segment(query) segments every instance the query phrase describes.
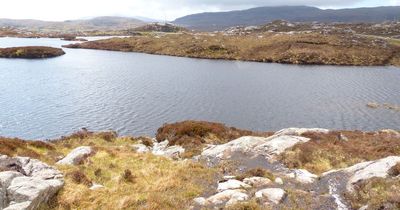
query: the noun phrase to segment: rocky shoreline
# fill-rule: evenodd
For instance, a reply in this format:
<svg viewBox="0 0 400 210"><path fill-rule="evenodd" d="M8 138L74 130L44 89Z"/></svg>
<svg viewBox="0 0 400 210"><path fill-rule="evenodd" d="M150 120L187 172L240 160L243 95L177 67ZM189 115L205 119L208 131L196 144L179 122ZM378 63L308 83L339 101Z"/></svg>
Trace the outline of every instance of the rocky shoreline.
<svg viewBox="0 0 400 210"><path fill-rule="evenodd" d="M85 129L66 137L48 142L26 141L15 139L0 138L0 199L0 209L108 209L158 209L162 208L175 209L393 209L400 208L400 132L393 130L385 130L374 132L348 131L334 131L318 128L289 128L274 132L254 132L228 127L222 124L196 121L185 121L177 123L164 125L157 132L156 138L144 137L120 137L114 132L90 132Z"/></svg>
<svg viewBox="0 0 400 210"><path fill-rule="evenodd" d="M21 58L34 59L51 58L60 56L65 54L65 53L62 49L58 48L47 47L37 46L30 46L28 47L18 47L4 48L0 48L0 58Z"/></svg>

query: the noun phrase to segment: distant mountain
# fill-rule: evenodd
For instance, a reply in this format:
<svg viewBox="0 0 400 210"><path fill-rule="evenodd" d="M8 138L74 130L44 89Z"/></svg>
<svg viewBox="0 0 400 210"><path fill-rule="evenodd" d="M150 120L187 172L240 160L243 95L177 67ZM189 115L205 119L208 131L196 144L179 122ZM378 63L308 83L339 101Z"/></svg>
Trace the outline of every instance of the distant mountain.
<svg viewBox="0 0 400 210"><path fill-rule="evenodd" d="M143 21L134 18L118 17L108 16L98 17L89 19L75 20L69 20L61 22L50 21L30 20L0 19L0 27L14 27L18 28L31 30L35 31L45 31L70 32L83 31L106 30L121 30L135 28L147 24Z"/></svg>
<svg viewBox="0 0 400 210"><path fill-rule="evenodd" d="M366 8L342 9L334 10L330 9L324 10L315 7L301 6L280 6L278 7L260 7L244 10L225 12L203 13L190 15L176 19L173 23L190 29L205 30L219 30L234 26L243 25L243 26L258 25L277 20L285 20L295 22L308 22L312 21L327 22L378 22L400 20L400 6Z"/></svg>

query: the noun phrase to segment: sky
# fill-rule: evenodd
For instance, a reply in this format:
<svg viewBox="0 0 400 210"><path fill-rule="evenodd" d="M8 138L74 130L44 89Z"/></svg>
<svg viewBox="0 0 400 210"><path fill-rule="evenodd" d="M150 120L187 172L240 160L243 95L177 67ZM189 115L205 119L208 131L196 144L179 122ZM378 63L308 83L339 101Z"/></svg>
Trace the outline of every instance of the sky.
<svg viewBox="0 0 400 210"><path fill-rule="evenodd" d="M52 20L57 21L88 18L98 16L122 16L133 17L137 16L146 17L159 20L172 20L185 15L203 12L227 11L262 6L300 5L315 6L325 9L329 8L333 9L342 8L385 6L400 6L400 0L278 0L184 0L2 0L0 8L0 18L25 19L29 19Z"/></svg>

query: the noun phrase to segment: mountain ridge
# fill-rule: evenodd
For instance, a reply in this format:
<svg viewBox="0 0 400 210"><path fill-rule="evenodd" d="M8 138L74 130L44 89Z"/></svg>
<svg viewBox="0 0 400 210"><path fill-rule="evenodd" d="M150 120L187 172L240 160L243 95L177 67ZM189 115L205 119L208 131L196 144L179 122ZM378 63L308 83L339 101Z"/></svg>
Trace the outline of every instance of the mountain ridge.
<svg viewBox="0 0 400 210"><path fill-rule="evenodd" d="M208 12L189 15L182 17L176 19L173 23L190 29L201 30L219 30L234 26L243 25L241 26L259 25L276 20L284 20L298 22L311 22L315 21L322 22L378 22L400 20L400 6L367 7L359 8L335 9L320 9L316 7L304 6L276 6L272 7L257 7L244 10L239 10L220 12Z"/></svg>

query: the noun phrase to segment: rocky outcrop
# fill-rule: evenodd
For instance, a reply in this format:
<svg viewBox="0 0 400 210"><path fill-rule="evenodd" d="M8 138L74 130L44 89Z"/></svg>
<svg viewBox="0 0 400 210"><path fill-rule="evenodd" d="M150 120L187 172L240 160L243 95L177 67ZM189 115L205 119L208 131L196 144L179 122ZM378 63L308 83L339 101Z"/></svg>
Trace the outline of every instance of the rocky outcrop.
<svg viewBox="0 0 400 210"><path fill-rule="evenodd" d="M174 159L178 159L182 157L180 156L186 151L183 147L175 145L173 146L168 146L170 141L166 140L158 143L155 139L152 139L153 145L154 146L147 146L141 143L132 145L131 146L136 152L141 153L146 153L150 152L155 155L159 156L163 156Z"/></svg>
<svg viewBox="0 0 400 210"><path fill-rule="evenodd" d="M2 171L0 174L0 209L13 210L35 209L42 203L46 202L60 190L64 183L63 176L60 171L38 160L24 157L17 157L13 158L6 156L0 156L0 164Z"/></svg>
<svg viewBox="0 0 400 210"><path fill-rule="evenodd" d="M335 170L324 173L323 176L327 176L331 174L338 173L342 173L346 174L350 177L347 182L346 188L349 192L354 190L353 185L360 181L369 179L375 177L379 177L384 178L389 175L389 170L394 166L400 162L400 156L391 156L385 158L374 161L363 162L347 168L339 170Z"/></svg>
<svg viewBox="0 0 400 210"><path fill-rule="evenodd" d="M287 128L276 132L274 135L278 136L281 135L283 135L300 136L306 133L319 133L326 134L330 132L331 131L327 129L317 128Z"/></svg>
<svg viewBox="0 0 400 210"><path fill-rule="evenodd" d="M252 186L253 187L260 187L265 186L271 183L272 181L270 179L262 177L252 177L248 178L245 178L243 181L244 183Z"/></svg>
<svg viewBox="0 0 400 210"><path fill-rule="evenodd" d="M206 205L212 205L217 206L225 204L226 205L232 205L240 201L244 201L249 199L249 196L247 195L245 190L237 189L233 190L226 190L218 193L206 199Z"/></svg>
<svg viewBox="0 0 400 210"><path fill-rule="evenodd" d="M256 137L250 136L242 137L222 145L210 145L203 150L200 157L204 159L217 159L221 160L228 159L235 153L249 154L250 156L262 155L268 158L272 158L277 155L282 153L287 149L299 143L303 143L308 141L311 139L303 137L296 136L307 132L321 132L325 133L330 131L324 129L320 129L316 128L312 129L302 129L292 128L279 131L272 136L267 138L261 137Z"/></svg>
<svg viewBox="0 0 400 210"><path fill-rule="evenodd" d="M95 153L92 147L88 146L80 146L82 147L78 147L73 150L65 157L59 161L58 160L57 164L64 165L78 165L82 163L87 158Z"/></svg>

